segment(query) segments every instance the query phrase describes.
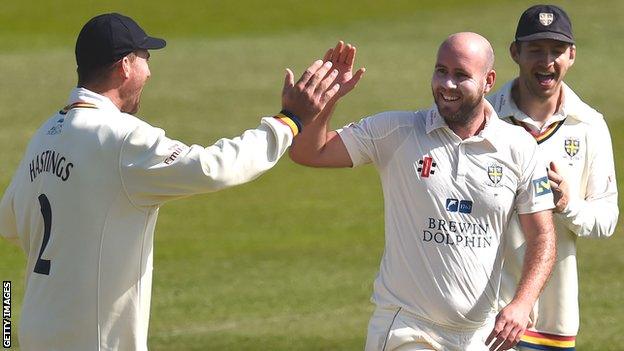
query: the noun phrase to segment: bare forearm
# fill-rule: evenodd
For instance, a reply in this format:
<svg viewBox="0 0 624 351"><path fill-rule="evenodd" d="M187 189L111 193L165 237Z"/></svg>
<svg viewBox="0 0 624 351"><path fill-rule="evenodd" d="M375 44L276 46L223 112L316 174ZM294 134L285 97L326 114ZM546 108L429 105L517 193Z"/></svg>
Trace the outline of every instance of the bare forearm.
<svg viewBox="0 0 624 351"><path fill-rule="evenodd" d="M299 164L314 167L348 167L352 165L351 161L338 134L334 131L330 131L329 125L329 121L334 109L334 104L328 104L328 106L321 112L316 120L305 127L303 131L294 139L289 151L289 155L293 161Z"/></svg>
<svg viewBox="0 0 624 351"><path fill-rule="evenodd" d="M522 275L515 294L514 301L533 305L537 299L550 275L556 258L556 237L552 223L541 232L526 235L526 249L523 266Z"/></svg>

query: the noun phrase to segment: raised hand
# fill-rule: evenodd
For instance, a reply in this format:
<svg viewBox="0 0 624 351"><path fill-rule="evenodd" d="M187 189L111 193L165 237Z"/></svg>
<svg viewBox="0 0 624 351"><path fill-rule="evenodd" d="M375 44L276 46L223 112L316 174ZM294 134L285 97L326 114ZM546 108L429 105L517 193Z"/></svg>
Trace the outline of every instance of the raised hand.
<svg viewBox="0 0 624 351"><path fill-rule="evenodd" d="M569 189L568 184L564 177L561 176L561 173L553 161L550 164L550 168L548 171L548 176L553 194L555 207L554 211L560 213L564 211L568 204L569 200Z"/></svg>
<svg viewBox="0 0 624 351"><path fill-rule="evenodd" d="M330 100L336 95L340 88L340 84L333 84L339 72L335 69L330 71L333 63L317 60L310 66L306 70L296 83L294 81L294 74L290 69L286 69L286 73L282 95L282 109L290 112L298 117L305 126L314 120L314 119Z"/></svg>
<svg viewBox="0 0 624 351"><path fill-rule="evenodd" d="M357 50L356 47L350 44L346 44L342 41L339 41L334 48L330 48L326 53L324 57L324 61L332 63L334 69L338 70L338 75L336 82L340 84L340 88L334 99L338 99L353 90L365 72L365 68L361 68L353 75L353 68Z"/></svg>

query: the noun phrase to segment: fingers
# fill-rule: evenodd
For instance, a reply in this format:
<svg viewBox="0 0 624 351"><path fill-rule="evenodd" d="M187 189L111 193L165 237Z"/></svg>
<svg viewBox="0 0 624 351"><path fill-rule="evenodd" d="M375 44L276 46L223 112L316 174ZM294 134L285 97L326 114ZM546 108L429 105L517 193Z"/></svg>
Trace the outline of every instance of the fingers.
<svg viewBox="0 0 624 351"><path fill-rule="evenodd" d="M506 314L499 313L496 319L495 325L492 331L488 336L484 344L489 345L489 351L502 350L506 350L512 347L518 343L526 328L523 324L510 318Z"/></svg>
<svg viewBox="0 0 624 351"><path fill-rule="evenodd" d="M331 58L334 50L332 49L334 48L330 48L326 53L323 58L323 61L331 61Z"/></svg>
<svg viewBox="0 0 624 351"><path fill-rule="evenodd" d="M354 63L355 57L357 50L355 46L351 46L347 54L346 61L346 63L352 67Z"/></svg>
<svg viewBox="0 0 624 351"><path fill-rule="evenodd" d="M489 350L493 351L498 349L506 339L502 335L508 335L509 331L509 324L505 320L505 319L500 312L496 319L494 327L492 331L487 338L485 342L486 345L489 345Z"/></svg>
<svg viewBox="0 0 624 351"><path fill-rule="evenodd" d="M330 88L332 89L327 90L322 94L320 99L321 109L322 110L325 106L338 92L340 88L340 84L335 84Z"/></svg>
<svg viewBox="0 0 624 351"><path fill-rule="evenodd" d="M353 50L351 44L347 44L344 50L341 51L338 60L338 62L342 63L346 63L346 61L349 51Z"/></svg>
<svg viewBox="0 0 624 351"><path fill-rule="evenodd" d="M340 54L343 49L344 45L344 43L343 41L339 41L334 48L333 51L331 59L331 61L335 63L339 62L339 58Z"/></svg>
<svg viewBox="0 0 624 351"><path fill-rule="evenodd" d="M302 87L305 86L308 82L313 76L323 65L323 60L316 60L312 65L308 67L297 82L297 86L298 85Z"/></svg>
<svg viewBox="0 0 624 351"><path fill-rule="evenodd" d="M548 178L558 183L560 183L563 179L564 178L560 175L560 171L554 162L550 162L550 169L548 169Z"/></svg>
<svg viewBox="0 0 624 351"><path fill-rule="evenodd" d="M318 96L319 95L326 91L331 85L334 82L338 75L338 71L334 69L328 74L323 79L316 87L314 93L314 94Z"/></svg>
<svg viewBox="0 0 624 351"><path fill-rule="evenodd" d="M313 92L319 84L321 82L322 82L333 65L331 61L327 61L321 66L313 74L305 85L306 89L308 88L312 89Z"/></svg>

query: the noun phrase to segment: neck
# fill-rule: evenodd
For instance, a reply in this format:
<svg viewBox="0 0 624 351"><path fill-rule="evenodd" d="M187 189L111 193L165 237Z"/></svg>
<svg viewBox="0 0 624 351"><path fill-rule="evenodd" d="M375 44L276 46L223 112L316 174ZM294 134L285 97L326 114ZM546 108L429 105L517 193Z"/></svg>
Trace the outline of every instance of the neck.
<svg viewBox="0 0 624 351"><path fill-rule="evenodd" d="M103 96L107 97L117 108L121 110L123 101L119 94L119 90L114 88L109 87L102 85L103 86L93 85L83 85L84 88Z"/></svg>
<svg viewBox="0 0 624 351"><path fill-rule="evenodd" d="M473 136L476 135L483 130L487 121L487 110L484 103L479 104L470 116L470 117L463 121L450 121L446 119L445 120L450 129L458 136L463 140L464 140Z"/></svg>
<svg viewBox="0 0 624 351"><path fill-rule="evenodd" d="M527 87L518 78L513 84L511 89L512 97L518 108L524 113L536 122L542 122L542 124L559 110L562 101L563 93L563 86L558 87L558 92L548 97L543 97L543 98L531 93Z"/></svg>

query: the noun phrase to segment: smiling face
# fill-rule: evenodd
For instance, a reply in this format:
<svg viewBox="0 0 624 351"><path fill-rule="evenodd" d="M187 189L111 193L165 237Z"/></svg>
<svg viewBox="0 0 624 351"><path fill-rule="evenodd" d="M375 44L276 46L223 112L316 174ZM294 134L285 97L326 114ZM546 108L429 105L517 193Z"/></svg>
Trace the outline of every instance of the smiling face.
<svg viewBox="0 0 624 351"><path fill-rule="evenodd" d="M576 51L575 46L568 43L550 39L542 39L533 41L512 43L510 49L511 55L514 60L519 66L520 71L518 80L521 88L529 93L533 96L542 99L548 99L556 95L560 90L563 80L568 69L573 65Z"/></svg>
<svg viewBox="0 0 624 351"><path fill-rule="evenodd" d="M448 124L465 125L480 112L479 107L482 106L484 96L491 90L495 80L495 73L492 68L493 62L493 57L489 43L480 37L469 36L457 38L452 36L440 46L431 83L433 96L439 112ZM482 43L481 38L486 44Z"/></svg>

